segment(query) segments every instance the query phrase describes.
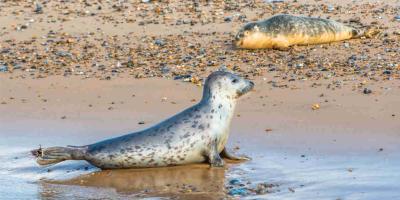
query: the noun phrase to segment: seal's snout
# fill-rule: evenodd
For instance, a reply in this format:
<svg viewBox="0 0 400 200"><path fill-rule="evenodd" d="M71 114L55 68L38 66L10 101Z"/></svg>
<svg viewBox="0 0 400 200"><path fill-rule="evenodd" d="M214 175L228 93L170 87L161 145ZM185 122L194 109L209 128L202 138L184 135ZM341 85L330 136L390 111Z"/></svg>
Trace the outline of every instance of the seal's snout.
<svg viewBox="0 0 400 200"><path fill-rule="evenodd" d="M233 41L234 46L238 47L238 48L242 46L243 45L243 41L244 35L243 31L239 31L236 35Z"/></svg>
<svg viewBox="0 0 400 200"><path fill-rule="evenodd" d="M245 87L237 92L238 97L239 97L247 93L253 89L255 84L251 81L246 81L247 83Z"/></svg>
<svg viewBox="0 0 400 200"><path fill-rule="evenodd" d="M251 90L253 88L255 84L253 83L255 82L250 81L249 83L251 87Z"/></svg>
<svg viewBox="0 0 400 200"><path fill-rule="evenodd" d="M246 93L252 90L253 89L255 85L254 82L250 81L249 80L249 85L246 90L245 93Z"/></svg>

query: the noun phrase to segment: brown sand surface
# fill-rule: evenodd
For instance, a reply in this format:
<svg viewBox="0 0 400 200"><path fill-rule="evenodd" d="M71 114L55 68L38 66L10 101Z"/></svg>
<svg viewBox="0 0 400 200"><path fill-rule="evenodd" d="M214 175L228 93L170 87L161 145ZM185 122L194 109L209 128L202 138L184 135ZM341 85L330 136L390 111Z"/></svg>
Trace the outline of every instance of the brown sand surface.
<svg viewBox="0 0 400 200"><path fill-rule="evenodd" d="M112 199L141 198L207 199L236 198L231 193L242 192L242 198L279 199L399 199L400 101L400 21L395 18L400 15L400 0L378 1L371 0L341 1L325 1L303 0L268 3L270 1L152 1L146 4L139 1L38 1L43 12L35 12L34 1L0 1L0 114L0 192L0 196L9 199ZM206 164L158 169L100 171L84 162L68 162L40 169L27 151L38 146L69 145L83 145L148 127L197 102L201 96L202 82L207 75L222 65L256 82L255 90L241 99L232 124L228 147L237 153L249 155L253 160L243 163L230 163L225 169L210 169ZM252 51L235 49L231 44L236 31L247 22L262 19L280 13L330 18L362 29L371 26L381 29L381 34L374 38L363 38L321 45L292 47L289 51L264 50Z"/></svg>

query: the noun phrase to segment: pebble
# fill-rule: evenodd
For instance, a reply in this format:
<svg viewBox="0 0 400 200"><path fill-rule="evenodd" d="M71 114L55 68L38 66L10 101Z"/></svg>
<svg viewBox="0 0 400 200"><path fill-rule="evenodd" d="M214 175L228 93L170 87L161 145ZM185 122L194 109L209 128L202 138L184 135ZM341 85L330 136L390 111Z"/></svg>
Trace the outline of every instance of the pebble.
<svg viewBox="0 0 400 200"><path fill-rule="evenodd" d="M363 92L364 94L368 94L372 93L372 90L367 88L364 88Z"/></svg>
<svg viewBox="0 0 400 200"><path fill-rule="evenodd" d="M5 65L0 65L0 72L7 72L8 71L8 67Z"/></svg>
<svg viewBox="0 0 400 200"><path fill-rule="evenodd" d="M271 191L268 191L268 189L274 187L275 185L264 183L261 183L257 184L255 191L257 195L269 193Z"/></svg>
<svg viewBox="0 0 400 200"><path fill-rule="evenodd" d="M313 104L311 108L313 109L311 110L316 110L320 109L320 105L316 103L314 104Z"/></svg>
<svg viewBox="0 0 400 200"><path fill-rule="evenodd" d="M154 43L159 46L164 46L166 44L164 40L160 39L157 39L157 41L156 39Z"/></svg>
<svg viewBox="0 0 400 200"><path fill-rule="evenodd" d="M225 22L231 22L232 21L232 17L230 16L226 17L224 19Z"/></svg>
<svg viewBox="0 0 400 200"><path fill-rule="evenodd" d="M43 8L41 4L37 2L35 2L35 7L34 12L38 14L39 14L43 13Z"/></svg>
<svg viewBox="0 0 400 200"><path fill-rule="evenodd" d="M234 196L244 196L248 194L248 193L247 189L243 188L232 188L234 189L230 189L228 193L229 195Z"/></svg>
<svg viewBox="0 0 400 200"><path fill-rule="evenodd" d="M240 180L238 179L231 179L229 182L229 184L234 185L239 185L240 184Z"/></svg>
<svg viewBox="0 0 400 200"><path fill-rule="evenodd" d="M333 12L335 9L336 8L332 5L328 5L327 8L328 12Z"/></svg>

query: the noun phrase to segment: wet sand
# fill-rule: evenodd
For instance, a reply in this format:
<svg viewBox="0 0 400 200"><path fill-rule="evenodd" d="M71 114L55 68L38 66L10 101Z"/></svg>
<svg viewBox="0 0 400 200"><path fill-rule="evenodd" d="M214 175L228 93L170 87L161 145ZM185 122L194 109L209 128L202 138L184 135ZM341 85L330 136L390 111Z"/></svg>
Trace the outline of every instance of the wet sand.
<svg viewBox="0 0 400 200"><path fill-rule="evenodd" d="M400 199L398 181L400 177L400 63L399 1L323 1L304 0L273 3L269 1L177 2L152 2L148 3L117 1L98 2L89 0L82 3L72 1L61 3L56 1L40 2L39 9L30 1L5 1L0 4L0 114L0 199L127 199L131 198L218 199L224 198L263 199ZM45 147L57 145L82 145L146 128L188 107L200 99L202 82L209 73L220 67L226 67L256 83L255 90L240 100L232 125L228 146L234 152L250 156L253 160L243 163L230 163L224 169L211 169L205 164L157 169L108 170L102 171L83 161L70 161L47 167L39 167L28 151L41 145ZM236 49L230 44L237 29L248 22L265 18L280 13L330 18L360 28L371 26L381 29L381 34L374 38L364 38L312 46L296 46L287 51L266 50L252 51Z"/></svg>
<svg viewBox="0 0 400 200"><path fill-rule="evenodd" d="M34 195L41 199L86 198L100 198L164 197L184 199L221 198L225 197L232 198L228 193L236 188L244 188L247 193L243 198L292 199L376 199L381 198L394 199L399 197L396 181L400 178L399 167L400 136L399 131L400 109L398 105L400 97L399 81L376 85L385 89L381 92L366 94L355 92L350 84L337 91L310 87L307 82L295 84L299 89L278 89L268 85L268 76L254 80L256 84L255 90L240 100L232 126L228 147L238 153L250 156L253 160L243 163L231 163L224 169L210 169L207 164L159 169L108 170L100 171L84 162L72 161L44 168L37 166L27 151L40 145L82 145L147 127L191 105L200 98L201 88L193 84L157 78L140 80L129 78L105 81L90 79L50 77L38 80L28 79L20 80L8 79L8 75L2 75L0 90L8 103L0 105L1 117L1 134L2 164L1 170L3 182L12 181L21 185L21 190L11 194L18 198ZM262 194L257 194L258 184L273 184ZM5 193L11 188L3 185L0 192ZM311 109L314 103L320 104L320 110Z"/></svg>

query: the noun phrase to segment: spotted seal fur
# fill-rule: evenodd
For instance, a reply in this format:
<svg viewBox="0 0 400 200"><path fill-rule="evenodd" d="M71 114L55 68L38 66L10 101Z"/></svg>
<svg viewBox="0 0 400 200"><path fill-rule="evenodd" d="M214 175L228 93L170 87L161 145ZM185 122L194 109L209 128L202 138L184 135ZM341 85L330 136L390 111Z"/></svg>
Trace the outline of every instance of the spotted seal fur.
<svg viewBox="0 0 400 200"><path fill-rule="evenodd" d="M227 142L231 120L233 116L236 103L238 98L252 89L254 85L251 81L247 80L227 71L216 71L209 75L205 82L202 99L199 103L147 129L85 146L76 146L41 148L31 151L37 158L37 163L41 165L55 164L67 160L85 160L94 165L103 169L158 167L198 163L208 161L212 166L219 167L224 165L223 158L238 160L246 160L246 157L239 157L228 153L225 146Z"/></svg>
<svg viewBox="0 0 400 200"><path fill-rule="evenodd" d="M350 27L338 22L331 20L319 18L296 16L283 14L272 16L271 18L261 21L248 23L237 32L234 42L237 48L254 49L268 48L285 50L294 45L299 45L318 44L344 40L355 38L359 38L363 36L367 37L371 37L379 32L377 29L371 28L364 31Z"/></svg>

